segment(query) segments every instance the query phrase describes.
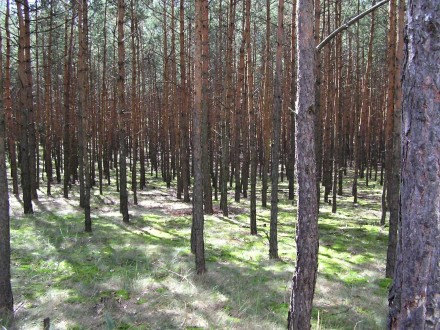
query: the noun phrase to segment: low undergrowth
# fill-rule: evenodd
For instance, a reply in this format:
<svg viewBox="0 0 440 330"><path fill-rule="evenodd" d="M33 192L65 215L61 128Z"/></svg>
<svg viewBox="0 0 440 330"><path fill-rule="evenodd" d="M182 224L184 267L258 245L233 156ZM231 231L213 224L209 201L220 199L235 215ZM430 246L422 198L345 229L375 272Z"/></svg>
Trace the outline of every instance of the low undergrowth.
<svg viewBox="0 0 440 330"><path fill-rule="evenodd" d="M82 212L77 206L77 195L73 190L71 199L63 199L59 186L54 185L52 198L41 194L33 216L22 216L20 201L11 195L12 219L12 271L17 327L21 329L42 329L42 319L50 317L53 329L279 329L285 329L295 256L295 228L296 206L285 197L286 183L281 184L278 234L280 261L268 260L269 209L258 208L258 236L249 236L248 200L243 199L239 204L230 200L231 214L228 218L222 216L215 202L215 214L205 217L205 247L208 273L198 277L194 272L194 258L190 251L191 205L176 201L174 189L168 189L157 179L150 177L147 189L139 192L139 205L130 205L131 223L124 225L118 211L118 196L112 187L107 187L103 198L96 189L92 195L93 234L84 233ZM348 184L343 195L338 197L338 212L333 214L329 205L321 204L319 221L320 237L319 271L313 310L313 327L321 329L384 329L387 308L386 299L389 281L384 278L384 269L387 237L385 229L379 226L380 208L380 186L360 187L360 204L352 204Z"/></svg>

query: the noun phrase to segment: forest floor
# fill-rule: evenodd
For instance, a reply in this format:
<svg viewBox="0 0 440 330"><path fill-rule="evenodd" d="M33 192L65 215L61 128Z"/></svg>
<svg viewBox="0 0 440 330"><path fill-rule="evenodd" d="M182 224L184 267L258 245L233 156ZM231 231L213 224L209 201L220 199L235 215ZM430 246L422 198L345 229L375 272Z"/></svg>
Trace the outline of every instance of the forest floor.
<svg viewBox="0 0 440 330"><path fill-rule="evenodd" d="M114 189L114 185L105 187L104 195L100 196L97 188L92 191L92 210L93 234L84 233L82 210L78 206L77 186L72 189L71 199L62 198L62 185L54 184L52 196L46 196L42 191L34 205L34 215L24 217L20 200L11 194L12 275L17 329L42 329L43 318L50 317L52 329L284 329L286 324L291 282L296 257L295 240L296 202L288 201L286 182L281 183L278 233L280 261L268 260L268 239L270 211L259 206L257 212L258 236L249 235L249 201L242 198L242 202L237 203L230 199L230 217L223 217L215 201L215 215L205 216L205 241L207 273L201 277L195 274L194 257L190 251L191 204L177 201L175 189L167 189L160 179L148 177L147 189L139 192L139 205L130 205L131 224L124 224L119 213L118 193ZM379 225L381 187L374 183L368 187L360 183L359 204L353 205L348 180L345 180L344 195L338 197L338 212L332 215L330 205L321 205L319 223L320 236L319 267L313 314L313 329L383 329L386 323L387 307L387 288L390 283L384 276L387 236L387 230Z"/></svg>

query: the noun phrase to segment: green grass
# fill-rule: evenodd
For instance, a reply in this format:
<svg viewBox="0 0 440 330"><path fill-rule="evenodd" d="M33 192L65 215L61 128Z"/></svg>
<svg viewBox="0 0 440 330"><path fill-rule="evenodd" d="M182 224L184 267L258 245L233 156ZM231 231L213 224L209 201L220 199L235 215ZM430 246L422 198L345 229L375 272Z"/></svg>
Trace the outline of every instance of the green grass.
<svg viewBox="0 0 440 330"><path fill-rule="evenodd" d="M280 261L268 260L269 209L258 208L258 236L249 236L248 201L243 199L240 203L231 202L231 215L226 219L219 212L205 217L205 247L208 272L201 277L194 274L194 258L190 251L191 205L179 202L159 179L148 177L148 189L139 192L140 206L130 205L131 223L124 225L118 211L118 194L110 187L105 187L105 197L99 196L95 189L92 201L93 234L83 233L83 216L77 205L76 192L71 200L62 199L61 186L53 185L54 196L37 202L35 215L22 217L20 204L12 196L12 271L18 326L24 329L40 329L43 318L49 317L56 329L285 329L291 281L295 262L295 236L296 206L281 197L278 232ZM313 310L313 327L323 329L384 329L387 310L387 291L390 281L383 278L387 238L386 231L378 225L380 214L380 186L368 187L360 186L359 205L353 205L348 186L343 190L346 195L338 197L338 212L333 214L329 205L321 205L319 222L320 238L319 271ZM280 188L287 189L285 181ZM150 204L141 204L148 199Z"/></svg>

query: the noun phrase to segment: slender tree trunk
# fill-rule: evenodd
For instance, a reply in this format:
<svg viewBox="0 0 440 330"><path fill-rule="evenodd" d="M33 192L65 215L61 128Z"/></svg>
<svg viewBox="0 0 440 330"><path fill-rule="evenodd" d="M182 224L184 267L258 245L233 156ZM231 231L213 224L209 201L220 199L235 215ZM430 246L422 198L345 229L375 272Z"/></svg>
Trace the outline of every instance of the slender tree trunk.
<svg viewBox="0 0 440 330"><path fill-rule="evenodd" d="M226 103L223 109L223 113L221 133L221 147L222 153L221 164L222 168L221 175L221 182L220 186L221 194L220 206L224 216L228 216L228 187L230 155L229 140L230 142L230 115L233 110L233 93L234 89L233 82L233 49L235 25L235 17L236 1L230 0L229 4L228 23L226 59Z"/></svg>
<svg viewBox="0 0 440 330"><path fill-rule="evenodd" d="M37 170L37 162L36 158L37 150L37 145L35 127L35 115L33 98L32 87L31 49L30 20L30 15L29 13L30 9L28 0L22 0L24 19L24 55L25 67L27 78L27 84L26 90L28 110L28 128L29 158L29 169L31 177L31 195L32 199L37 200L38 198L37 192L39 181Z"/></svg>
<svg viewBox="0 0 440 330"><path fill-rule="evenodd" d="M102 79L101 93L100 97L101 101L101 105L98 114L98 135L99 137L98 154L99 192L101 196L103 193L103 177L105 174L110 181L110 174L108 168L108 161L107 157L108 151L108 142L106 138L105 125L107 114L108 103L107 96L108 94L106 77L107 71L107 1L105 1L104 8L103 47Z"/></svg>
<svg viewBox="0 0 440 330"><path fill-rule="evenodd" d="M203 3L202 10L202 79L202 104L201 102L202 110L202 142L202 156L203 186L204 212L207 214L213 214L212 194L211 171L210 155L212 151L210 148L210 124L209 120L210 116L209 97L209 42L208 25L209 19L208 4Z"/></svg>
<svg viewBox="0 0 440 330"><path fill-rule="evenodd" d="M438 329L440 324L440 213L439 209L440 201L440 106L438 74L440 34L438 30L440 23L440 1L430 1L410 0L408 4L407 17L407 37L406 56L402 87L403 94L402 115L402 167L401 171L399 233L396 264L393 283L389 297L390 306L389 329Z"/></svg>
<svg viewBox="0 0 440 330"><path fill-rule="evenodd" d="M389 209L390 188L389 185L392 174L393 148L393 139L392 137L394 124L393 122L394 116L395 86L395 81L396 63L395 59L396 55L396 0L390 0L389 7L389 19L388 42L387 65L388 69L387 73L388 77L388 88L386 108L385 137L385 186L384 190L386 193L386 203L382 204L386 207L382 207L382 222L385 223L386 213Z"/></svg>
<svg viewBox="0 0 440 330"><path fill-rule="evenodd" d="M196 14L195 15L196 30L195 41L195 54L194 59L195 65L194 78L194 99L193 122L193 159L194 171L193 206L193 223L192 228L195 246L195 258L196 270L198 274L206 273L204 251L204 240L203 235L204 225L203 202L203 187L202 158L202 103L203 94L202 90L203 72L202 74L203 66L203 33L208 30L207 22L204 18L203 11L208 9L208 4L207 0L196 0L195 5Z"/></svg>
<svg viewBox="0 0 440 330"><path fill-rule="evenodd" d="M123 217L123 222L127 223L129 222L128 203L127 180L127 166L126 162L127 154L126 129L127 131L126 123L127 119L125 97L125 58L124 35L124 25L125 5L124 0L118 0L118 68L117 91L117 99L119 130L119 156L120 180L119 184L120 192L120 211Z"/></svg>
<svg viewBox="0 0 440 330"><path fill-rule="evenodd" d="M47 52L45 47L44 36L43 37L43 51L44 57L43 61L44 71L44 79L45 83L44 90L45 90L44 97L44 109L45 115L44 124L45 128L44 137L44 159L46 174L46 186L47 188L46 193L49 197L51 194L51 187L53 171L52 170L52 150L53 128L51 124L53 116L53 108L52 79L51 75L52 63L52 37L53 15L53 9L51 1L49 1L50 12L49 25Z"/></svg>
<svg viewBox="0 0 440 330"><path fill-rule="evenodd" d="M70 86L72 73L72 60L73 38L73 30L74 20L73 15L70 21L70 32L69 43L67 38L69 27L69 21L66 17L65 30L66 43L65 46L65 54L64 77L64 132L63 141L64 163L63 192L64 198L69 198L69 192L71 172L71 148L70 150L71 142L71 126L72 126L70 114L71 111L70 106L70 94L71 90Z"/></svg>
<svg viewBox="0 0 440 330"><path fill-rule="evenodd" d="M244 110L242 107L243 103L242 94L244 90L245 76L244 72L245 68L244 58L245 28L245 16L243 13L242 30L242 39L239 51L239 60L236 85L236 99L234 127L234 134L233 157L233 163L235 164L234 179L235 192L234 197L235 202L240 202L242 189L241 174L242 136L244 133L243 127L244 121L243 114ZM243 10L245 10L245 5L243 5Z"/></svg>
<svg viewBox="0 0 440 330"><path fill-rule="evenodd" d="M278 20L277 37L276 60L275 68L274 91L273 113L272 118L273 119L272 126L273 127L272 134L272 156L271 179L271 215L270 226L269 249L269 257L272 259L278 259L277 223L278 215L278 185L280 150L281 117L282 103L282 93L281 89L282 71L282 55L284 27L283 25L284 15L284 0L279 0L278 5Z"/></svg>
<svg viewBox="0 0 440 330"><path fill-rule="evenodd" d="M318 207L319 211L320 199L320 186L322 179L322 165L323 161L322 153L323 149L322 136L322 118L321 85L322 78L321 67L322 67L320 53L317 51L315 61L315 114L316 112L315 121L315 146L316 168L316 188ZM320 38L321 12L321 5L320 1L315 1L314 9L315 21L314 34L315 44L319 44ZM295 79L291 79L295 84L295 97L292 101L292 109L296 108L295 107L297 83ZM296 21L292 28L292 34L295 34L295 43L297 38L296 33L293 29L295 27L296 29ZM295 77L298 69L296 63L295 64L293 72ZM296 0L292 3L295 5L292 11L296 11ZM295 49L295 53L292 53L292 56L296 56L296 47L291 49ZM292 116L294 119L294 112Z"/></svg>
<svg viewBox="0 0 440 330"><path fill-rule="evenodd" d="M136 78L137 74L136 48L135 39L135 24L136 18L134 10L134 1L132 0L130 2L131 19L130 28L131 34L132 62L131 93L131 105L132 127L132 142L133 140L132 155L133 160L132 163L132 178L131 187L133 194L133 201L134 205L138 205L137 192L137 170L138 152L139 120L138 113L137 95L136 90L137 92L137 82Z"/></svg>
<svg viewBox="0 0 440 330"><path fill-rule="evenodd" d="M393 139L392 143L393 147L391 175L388 185L389 189L389 208L390 212L389 225L389 234L386 267L386 277L391 278L393 277L396 259L396 252L398 237L399 206L400 184L401 145L400 136L401 131L402 109L403 100L402 95L402 89L401 80L403 67L404 45L405 7L404 0L399 0L398 5L397 38L396 42L395 89L395 98L393 118Z"/></svg>
<svg viewBox="0 0 440 330"><path fill-rule="evenodd" d="M88 109L88 60L88 15L87 0L82 0L79 5L78 11L79 31L79 53L78 57L79 67L78 73L79 91L78 116L78 134L79 144L82 150L82 154L79 159L80 170L83 167L81 180L84 180L84 194L83 205L85 217L85 232L92 232L92 224L90 214L90 171L88 145L89 138L87 113Z"/></svg>
<svg viewBox="0 0 440 330"><path fill-rule="evenodd" d="M360 102L360 82L361 78L360 69L360 54L359 37L360 39L359 24L356 30L356 72L355 95L355 99L354 132L353 145L354 161L352 193L353 197L353 202L355 205L358 201L358 183L360 156L360 133L359 124ZM360 0L357 1L358 12L359 12Z"/></svg>
<svg viewBox="0 0 440 330"><path fill-rule="evenodd" d="M162 179L166 182L167 188L170 188L171 181L170 162L170 137L171 133L170 98L170 83L169 79L170 73L170 60L168 50L168 23L167 0L163 0L163 51L164 55L163 62L163 93L161 111L162 122L160 130L161 130L161 151Z"/></svg>
<svg viewBox="0 0 440 330"><path fill-rule="evenodd" d="M256 127L257 117L256 110L254 104L254 91L253 58L250 32L251 0L246 0L246 22L245 26L246 32L246 51L248 91L247 93L248 97L248 111L250 119L250 167L251 165L250 174L251 193L250 196L250 231L251 235L257 235L256 206L256 192L257 170L257 131Z"/></svg>
<svg viewBox="0 0 440 330"><path fill-rule="evenodd" d="M297 72L297 51L296 44L297 40L296 27L296 1L298 0L293 0L292 7L292 17L291 40L291 56L290 60L291 64L291 69L290 104L289 113L290 111L289 130L288 134L289 136L289 142L290 148L289 148L287 157L288 181L289 197L288 195L289 200L294 200L294 192L295 170L295 107L297 88L296 78ZM318 126L316 128L318 131Z"/></svg>
<svg viewBox="0 0 440 330"><path fill-rule="evenodd" d="M246 7L247 9L246 1L244 1L243 6L243 34L242 32L243 39L240 51L240 59L243 63L243 69L241 73L243 76L243 84L241 92L240 109L241 113L242 131L242 147L243 159L241 163L241 176L240 189L242 193L244 198L248 197L249 176L250 164L250 153L249 140L250 136L249 127L248 96L249 91L248 88L248 76L246 70L247 70L246 53L246 41L248 37L246 34L250 32L250 26L248 30L246 27Z"/></svg>
<svg viewBox="0 0 440 330"><path fill-rule="evenodd" d="M187 84L186 65L185 56L185 44L184 31L185 27L184 22L184 0L180 0L180 29L179 34L180 48L180 52L181 96L181 131L182 136L181 145L181 158L180 162L181 166L181 174L183 197L184 202L190 202L189 193L189 158L188 115L188 97L187 93L188 89Z"/></svg>
<svg viewBox="0 0 440 330"><path fill-rule="evenodd" d="M288 329L310 329L312 305L316 281L319 242L318 237L318 205L316 187L315 131L315 114L314 110L315 100L315 47L313 19L314 15L313 0L298 0L297 4L298 64L298 75L297 79L298 85L297 99L296 146L297 155L296 172L298 184L298 207L296 244L297 248L297 260L292 289L288 319Z"/></svg>
<svg viewBox="0 0 440 330"><path fill-rule="evenodd" d="M271 124L271 109L270 102L272 98L272 75L273 77L271 58L271 46L270 42L271 28L270 1L266 0L266 31L264 63L265 63L264 71L263 110L263 132L262 136L264 141L262 175L262 206L267 208L268 173L270 160Z"/></svg>
<svg viewBox="0 0 440 330"><path fill-rule="evenodd" d="M334 147L333 156L334 160L333 167L332 207L332 211L334 214L337 210L337 195L342 195L342 177L343 173L342 169L343 165L343 125L342 121L343 103L343 79L342 36L340 33L336 38L336 64L335 73L336 89L334 105L335 112L334 115ZM336 24L338 27L341 23L342 11L342 5L340 0L335 3L336 20Z"/></svg>
<svg viewBox="0 0 440 330"><path fill-rule="evenodd" d="M9 153L11 174L12 180L13 194L18 196L19 192L18 187L17 155L16 148L16 128L17 128L13 119L12 101L11 90L11 38L9 26L10 14L10 4L7 0L7 5L5 19L6 47L6 52L4 90L4 107L6 122L6 136Z"/></svg>
<svg viewBox="0 0 440 330"><path fill-rule="evenodd" d="M25 28L25 22L23 18L23 9L21 1L16 1L17 9L18 13L19 27L18 71L20 82L20 110L21 108L20 125L21 136L20 143L20 154L21 176L21 183L23 195L23 205L25 214L33 214L32 199L32 175L30 159L30 145L29 140L30 130L29 117L30 107L29 102L33 99L27 94L33 94L28 79L25 50L26 46L25 37L26 33Z"/></svg>

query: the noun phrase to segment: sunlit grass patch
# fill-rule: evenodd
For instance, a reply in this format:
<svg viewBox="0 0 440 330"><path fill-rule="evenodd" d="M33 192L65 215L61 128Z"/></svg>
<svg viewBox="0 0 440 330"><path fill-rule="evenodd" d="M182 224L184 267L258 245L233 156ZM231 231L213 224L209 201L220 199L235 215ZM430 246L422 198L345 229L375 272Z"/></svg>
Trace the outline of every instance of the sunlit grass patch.
<svg viewBox="0 0 440 330"><path fill-rule="evenodd" d="M160 178L148 177L147 189L139 192L140 205L130 205L131 224L123 224L119 213L118 196L113 187L104 186L106 193L104 198L94 190L92 204L93 234L85 234L82 210L76 206L76 191L71 200L65 200L60 196L46 200L42 197L34 216L17 216L12 218L12 267L14 291L17 304L23 304L18 313L19 325L26 329L41 328L41 316L51 316L55 326L67 329L148 329L226 328L231 329L285 329L292 275L295 267L296 250L295 246L296 202L285 199L287 182L281 183L278 222L278 245L280 260L268 260L270 220L270 208L261 208L260 199L257 203L257 221L258 235L250 236L249 213L249 200L242 198L239 204L233 201L231 189L230 217L223 217L220 212L205 216L205 253L208 272L202 276L196 276L194 269L194 257L190 252L191 205L176 201ZM321 329L380 329L385 325L387 291L390 281L382 279L387 239L386 231L378 225L380 187L360 187L360 192L370 198L355 205L348 194L338 197L338 212L331 214L331 205L321 203L319 223L320 239L318 278L313 316L313 324ZM58 213L60 204L64 209ZM218 202L213 203L218 211Z"/></svg>

